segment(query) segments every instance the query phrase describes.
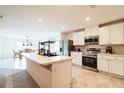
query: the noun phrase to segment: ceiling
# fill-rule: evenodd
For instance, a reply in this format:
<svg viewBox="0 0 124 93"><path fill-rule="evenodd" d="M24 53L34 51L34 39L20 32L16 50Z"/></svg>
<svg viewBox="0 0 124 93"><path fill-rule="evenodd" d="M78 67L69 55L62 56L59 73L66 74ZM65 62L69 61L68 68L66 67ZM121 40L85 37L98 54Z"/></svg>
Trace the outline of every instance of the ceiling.
<svg viewBox="0 0 124 93"><path fill-rule="evenodd" d="M70 5L65 6L57 5L34 5L20 5L16 6L8 5L1 5L0 8L0 15L2 15L5 17L1 18L0 19L0 31L1 35L8 36L19 37L24 38L27 36L29 36L31 38L43 39L45 38L56 37L60 32L65 31L70 31L76 29L88 27L102 23L118 19L123 18L124 18L124 14L123 9L124 11L124 5L117 6L110 5L112 6L98 6L80 5L68 6ZM90 17L91 20L90 21L86 21L85 19L86 17ZM43 21L40 23L36 20L40 19ZM63 25L65 29L64 30L62 29Z"/></svg>

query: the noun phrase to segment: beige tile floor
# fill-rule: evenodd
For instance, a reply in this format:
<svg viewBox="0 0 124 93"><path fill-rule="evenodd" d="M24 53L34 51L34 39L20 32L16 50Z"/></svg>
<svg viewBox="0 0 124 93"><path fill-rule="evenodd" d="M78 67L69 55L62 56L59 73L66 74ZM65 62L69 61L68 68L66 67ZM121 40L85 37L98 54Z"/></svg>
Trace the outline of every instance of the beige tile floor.
<svg viewBox="0 0 124 93"><path fill-rule="evenodd" d="M108 75L101 73L92 71L85 69L80 68L82 67L72 66L72 78L73 76L72 84L73 82L72 87L79 88L124 88L124 79L119 78L111 76L112 75Z"/></svg>
<svg viewBox="0 0 124 93"><path fill-rule="evenodd" d="M0 77L1 75L0 82L0 87L21 87L19 88L24 87L38 87L34 80L31 77L27 72L26 69L25 59L24 58L21 60L17 59L13 60L12 58L8 59L1 59L0 62ZM117 87L122 88L124 87L124 79L122 79L108 75L104 75L106 74L96 72L81 68L82 67L78 67L73 65L72 68L72 87L75 88L102 88L100 87L105 88L116 88L114 87L119 88ZM23 77L20 76L24 75L23 76Z"/></svg>

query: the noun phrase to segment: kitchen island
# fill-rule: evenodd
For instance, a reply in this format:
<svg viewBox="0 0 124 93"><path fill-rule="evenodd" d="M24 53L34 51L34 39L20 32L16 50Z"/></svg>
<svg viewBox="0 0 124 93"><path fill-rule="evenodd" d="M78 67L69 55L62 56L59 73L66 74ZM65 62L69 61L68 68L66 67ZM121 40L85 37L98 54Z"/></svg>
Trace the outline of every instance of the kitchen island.
<svg viewBox="0 0 124 93"><path fill-rule="evenodd" d="M40 87L47 88L62 88L69 87L71 86L72 74L72 58L67 56L55 56L51 57L38 55L34 53L23 53L23 57L24 55L26 59L26 68L29 73L37 83Z"/></svg>

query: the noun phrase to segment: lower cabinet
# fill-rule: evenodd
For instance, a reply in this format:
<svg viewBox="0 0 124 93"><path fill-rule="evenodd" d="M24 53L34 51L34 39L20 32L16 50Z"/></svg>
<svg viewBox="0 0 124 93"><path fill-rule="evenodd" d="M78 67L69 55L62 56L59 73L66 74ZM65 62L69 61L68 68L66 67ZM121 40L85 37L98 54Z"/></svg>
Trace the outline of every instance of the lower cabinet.
<svg viewBox="0 0 124 93"><path fill-rule="evenodd" d="M124 60L120 58L119 60L119 58L117 59L116 57L112 59L113 60L109 62L109 72L115 74L120 75L124 75Z"/></svg>
<svg viewBox="0 0 124 93"><path fill-rule="evenodd" d="M72 62L74 64L82 66L82 52L71 52Z"/></svg>
<svg viewBox="0 0 124 93"><path fill-rule="evenodd" d="M99 70L107 72L114 74L115 74L119 75L124 76L124 57L118 57L114 56L110 55L112 56L98 55L97 65L98 69Z"/></svg>
<svg viewBox="0 0 124 93"><path fill-rule="evenodd" d="M108 70L108 63L105 58L104 60L102 57L103 56L98 56L97 65L98 70L99 70L103 71L108 72L109 68Z"/></svg>

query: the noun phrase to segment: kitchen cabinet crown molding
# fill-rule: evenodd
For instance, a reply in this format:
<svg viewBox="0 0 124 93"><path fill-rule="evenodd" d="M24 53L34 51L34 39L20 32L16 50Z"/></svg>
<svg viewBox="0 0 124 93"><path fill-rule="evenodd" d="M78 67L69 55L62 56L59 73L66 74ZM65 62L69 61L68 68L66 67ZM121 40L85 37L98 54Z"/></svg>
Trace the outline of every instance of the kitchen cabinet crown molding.
<svg viewBox="0 0 124 93"><path fill-rule="evenodd" d="M68 31L61 32L61 34L67 34L77 32L85 31L85 28L81 28L77 29Z"/></svg>
<svg viewBox="0 0 124 93"><path fill-rule="evenodd" d="M120 23L123 23L124 22L124 18L120 18L122 19L113 20L115 21L110 21L105 23L99 24L99 28L102 27L112 25Z"/></svg>

